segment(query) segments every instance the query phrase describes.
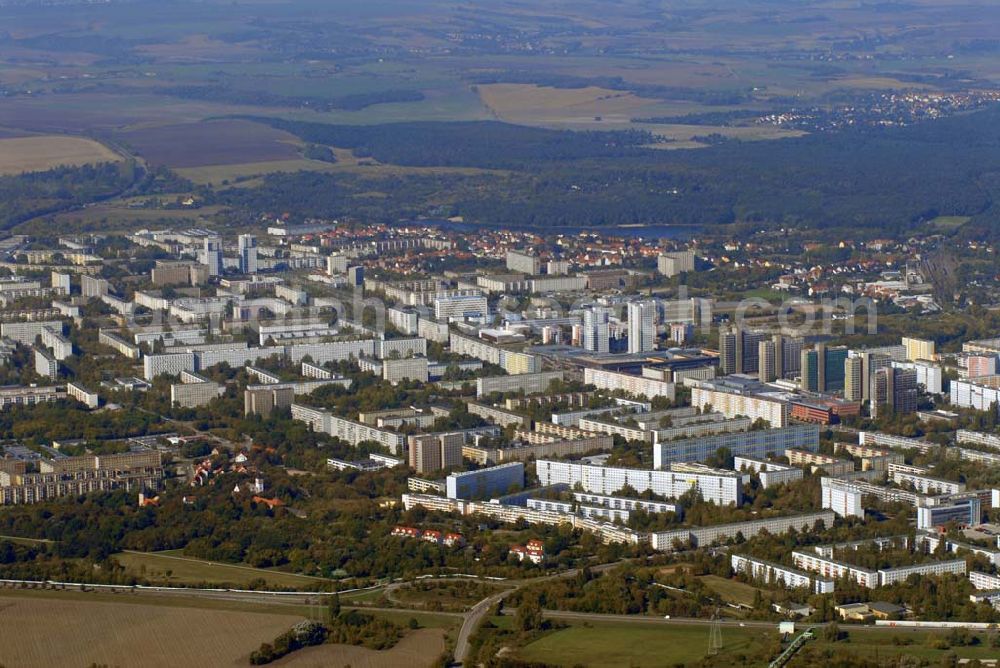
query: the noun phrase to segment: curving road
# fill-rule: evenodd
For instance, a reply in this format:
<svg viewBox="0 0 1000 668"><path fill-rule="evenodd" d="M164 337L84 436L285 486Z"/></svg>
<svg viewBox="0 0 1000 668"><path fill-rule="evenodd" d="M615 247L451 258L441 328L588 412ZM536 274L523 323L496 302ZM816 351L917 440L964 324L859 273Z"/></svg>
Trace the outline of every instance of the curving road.
<svg viewBox="0 0 1000 668"><path fill-rule="evenodd" d="M506 581L515 586L510 589L482 600L467 612L457 640L454 654L455 666L464 666L469 650L469 639L478 628L489 612L497 603L526 585L549 580L574 577L582 570L575 568L555 574L541 576L524 580ZM618 565L626 560L592 566L592 572L599 572Z"/></svg>
<svg viewBox="0 0 1000 668"><path fill-rule="evenodd" d="M454 666L464 666L469 649L469 639L478 628L486 616L497 603L514 592L517 588L513 588L492 596L477 603L465 616L456 644L454 655L455 659Z"/></svg>

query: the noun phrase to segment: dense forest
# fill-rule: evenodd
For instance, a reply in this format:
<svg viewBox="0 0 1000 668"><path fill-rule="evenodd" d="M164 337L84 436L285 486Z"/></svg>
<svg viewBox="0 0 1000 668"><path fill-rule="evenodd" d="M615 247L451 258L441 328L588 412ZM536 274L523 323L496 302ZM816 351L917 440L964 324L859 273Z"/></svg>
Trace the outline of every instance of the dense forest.
<svg viewBox="0 0 1000 668"><path fill-rule="evenodd" d="M309 142L352 149L358 157L371 157L381 162L410 166L472 167L490 169L531 169L534 164L581 160L591 158L638 158L651 152L641 147L655 142L653 135L641 131L579 132L527 127L491 121L443 122L412 122L375 125L338 125L280 120L254 117L254 121L263 122L296 135Z"/></svg>
<svg viewBox="0 0 1000 668"><path fill-rule="evenodd" d="M861 129L767 142L723 142L700 150L665 150L646 132L577 132L525 127L496 122L420 122L354 126L257 119L308 141L310 155L330 159L329 146L351 150L372 168L327 174L319 172L275 173L251 187L200 188L197 195L205 204L221 204L233 222L264 213L291 212L296 218L323 217L392 223L403 220L460 216L470 223L511 227L593 227L644 224L817 228L835 234L903 235L916 232L937 216L965 216L971 219L958 233L969 238L993 238L999 229L1000 213L995 202L1000 194L1000 107L903 128ZM137 182L132 165L99 165L0 178L0 222L8 228L32 217L109 197L131 186L133 193L154 194L191 185L166 173L145 175ZM404 172L380 169L377 164L461 169Z"/></svg>
<svg viewBox="0 0 1000 668"><path fill-rule="evenodd" d="M726 142L701 150L667 151L649 147L651 137L641 132L581 133L521 127L495 122L444 123L434 122L352 126L262 120L313 143L351 149L359 156L399 165L429 167L468 167L506 171L495 174L395 176L329 177L302 174L270 176L257 192L228 191L222 196L227 203L261 205L270 200L278 211L308 201L311 215L349 215L359 210L384 220L415 215L461 215L467 220L491 224L539 226L617 225L643 223L713 224L743 222L764 225L851 229L870 228L887 233L906 232L941 214L971 216L973 230L993 230L999 217L993 201L1000 191L1000 106L983 111L904 128L844 131L769 142ZM392 194L375 204L353 196L375 190ZM331 185L340 191L322 195Z"/></svg>
<svg viewBox="0 0 1000 668"><path fill-rule="evenodd" d="M347 111L359 111L378 104L409 102L416 102L424 99L423 93L418 90L401 89L358 93L330 98L311 96L285 96L262 90L243 90L222 84L209 86L193 85L163 88L158 91L164 94L181 98L242 105L299 107L320 111L342 110Z"/></svg>
<svg viewBox="0 0 1000 668"><path fill-rule="evenodd" d="M61 167L47 171L0 177L0 228L8 229L30 218L114 196L132 184L135 178L136 168L131 164L102 163L80 167Z"/></svg>

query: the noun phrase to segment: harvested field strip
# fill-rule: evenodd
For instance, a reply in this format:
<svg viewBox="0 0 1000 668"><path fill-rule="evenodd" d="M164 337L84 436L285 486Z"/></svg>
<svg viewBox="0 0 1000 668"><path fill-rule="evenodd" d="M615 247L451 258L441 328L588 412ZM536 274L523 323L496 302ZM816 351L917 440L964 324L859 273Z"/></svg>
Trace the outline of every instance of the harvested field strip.
<svg viewBox="0 0 1000 668"><path fill-rule="evenodd" d="M123 159L118 154L96 141L80 137L47 135L27 137L0 138L0 175L20 174L26 172L49 170L61 166L79 166L104 162L115 162Z"/></svg>
<svg viewBox="0 0 1000 668"><path fill-rule="evenodd" d="M263 642L269 642L292 626L296 618L289 615L173 607L122 602L117 603L38 598L0 592L0 641L4 664L26 668L59 666L116 665L172 666L205 667L247 665L249 653Z"/></svg>

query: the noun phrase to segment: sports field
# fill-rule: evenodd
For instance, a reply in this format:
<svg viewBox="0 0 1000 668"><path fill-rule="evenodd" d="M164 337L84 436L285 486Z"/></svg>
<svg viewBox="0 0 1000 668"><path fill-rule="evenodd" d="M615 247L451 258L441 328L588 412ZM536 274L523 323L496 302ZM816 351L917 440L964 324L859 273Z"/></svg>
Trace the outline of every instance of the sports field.
<svg viewBox="0 0 1000 668"><path fill-rule="evenodd" d="M79 137L51 135L40 136L0 138L0 175L7 175L46 170L61 166L79 166L104 162L116 162L123 158L102 144L90 139Z"/></svg>

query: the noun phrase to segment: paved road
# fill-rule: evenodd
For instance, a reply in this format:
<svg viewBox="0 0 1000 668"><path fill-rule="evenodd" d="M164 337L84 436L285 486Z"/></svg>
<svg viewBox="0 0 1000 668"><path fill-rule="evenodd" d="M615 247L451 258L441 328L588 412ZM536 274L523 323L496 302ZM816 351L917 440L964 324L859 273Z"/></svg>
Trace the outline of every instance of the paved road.
<svg viewBox="0 0 1000 668"><path fill-rule="evenodd" d="M464 666L469 649L469 639L492 609L498 602L513 593L517 589L510 589L485 599L476 604L465 616L456 644L454 655L456 666Z"/></svg>
<svg viewBox="0 0 1000 668"><path fill-rule="evenodd" d="M504 581L515 586L511 589L492 596L479 602L467 613L459 634L454 654L455 665L463 666L469 650L469 639L478 628L486 616L496 603L523 587L535 583L556 579L575 577L581 569L572 569L558 573L522 580ZM592 572L600 572L625 562L620 561L597 565L590 568Z"/></svg>
<svg viewBox="0 0 1000 668"><path fill-rule="evenodd" d="M673 617L668 620L660 616L637 615L623 615L544 610L542 615L547 618L586 621L600 621L622 623L653 625L710 626L713 620L700 618L683 618ZM887 632L908 632L923 633L946 630L946 627L925 627L857 625L840 623L840 629L848 633ZM720 621L724 632L726 628L741 627L773 631L777 629L778 623L774 621L736 620L724 619ZM796 622L800 629L811 626L821 629L830 623L814 623ZM517 609L505 608L503 614L514 614Z"/></svg>
<svg viewBox="0 0 1000 668"><path fill-rule="evenodd" d="M637 615L621 615L548 610L543 610L543 616L547 618L587 621L602 621L623 622L637 624L696 626L710 625L713 620L697 618L676 618L666 619L659 616ZM740 621L722 620L721 624L724 628L737 626L773 630L777 627L777 622L753 621Z"/></svg>

